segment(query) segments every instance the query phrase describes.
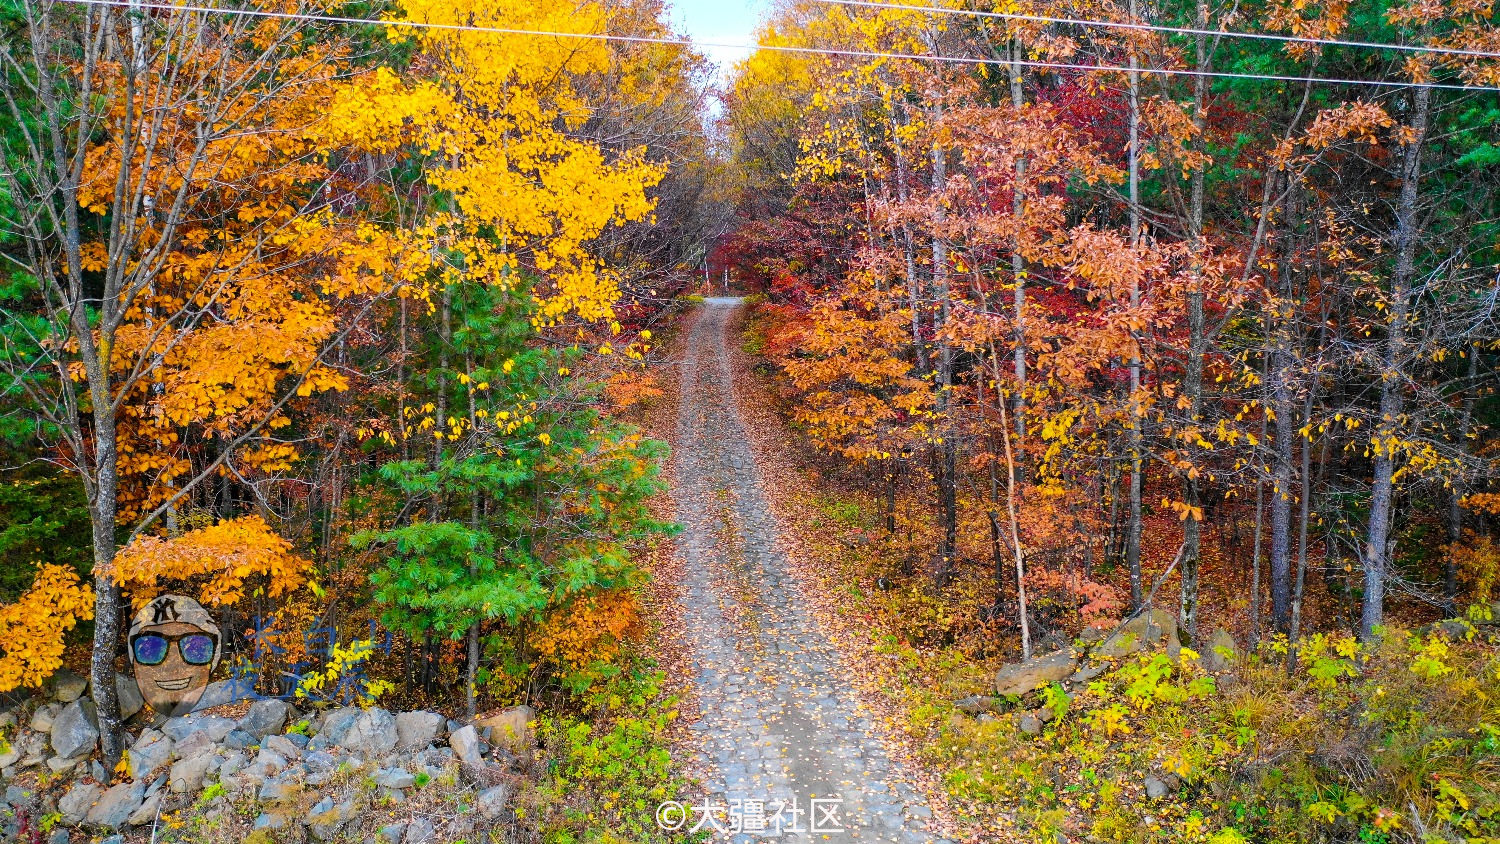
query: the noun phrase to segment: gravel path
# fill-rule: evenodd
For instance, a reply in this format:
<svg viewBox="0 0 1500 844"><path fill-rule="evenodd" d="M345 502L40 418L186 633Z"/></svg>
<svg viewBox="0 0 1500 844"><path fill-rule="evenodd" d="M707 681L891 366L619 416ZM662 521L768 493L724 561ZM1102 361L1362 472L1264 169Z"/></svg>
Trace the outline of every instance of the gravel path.
<svg viewBox="0 0 1500 844"><path fill-rule="evenodd" d="M719 806L717 840L893 842L916 844L936 840L925 831L932 814L915 791L902 782L867 716L859 710L834 648L800 604L734 396L726 330L740 299L709 299L696 317L684 346L675 454L677 518L686 528L679 542L685 569L683 620L701 719L692 726L698 741L697 764L710 798L699 806ZM684 830L700 823L705 812L687 807Z"/></svg>

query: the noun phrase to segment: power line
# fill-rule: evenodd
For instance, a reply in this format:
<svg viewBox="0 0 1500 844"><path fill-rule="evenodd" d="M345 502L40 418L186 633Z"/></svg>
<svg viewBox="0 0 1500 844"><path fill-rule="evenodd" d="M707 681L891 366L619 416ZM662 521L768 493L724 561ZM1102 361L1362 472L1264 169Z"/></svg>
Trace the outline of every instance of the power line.
<svg viewBox="0 0 1500 844"><path fill-rule="evenodd" d="M816 0L820 3L902 11L914 11L999 19L1062 24L1186 35L1262 40L1278 42L1449 55L1483 58L1500 58L1500 53L1456 48L1432 47L1334 39L1322 39L1264 33L1222 31L1169 26L1122 21L1094 20L942 7L879 2L872 0Z"/></svg>
<svg viewBox="0 0 1500 844"><path fill-rule="evenodd" d="M1124 66L1023 60L1013 61L995 59L776 45L697 41L681 38L537 30L471 25L400 21L250 9L234 9L130 0L58 0L76 5L137 10L171 11L314 22L511 35L569 38L610 42L638 43L688 47L711 47L871 59L905 60L974 66L1002 64L1040 69L1119 73L1135 72L1155 75L1259 80L1286 83L1317 83L1401 88L1412 87L1468 91L1500 91L1500 87L1441 83L1262 74L1167 68L1129 68Z"/></svg>

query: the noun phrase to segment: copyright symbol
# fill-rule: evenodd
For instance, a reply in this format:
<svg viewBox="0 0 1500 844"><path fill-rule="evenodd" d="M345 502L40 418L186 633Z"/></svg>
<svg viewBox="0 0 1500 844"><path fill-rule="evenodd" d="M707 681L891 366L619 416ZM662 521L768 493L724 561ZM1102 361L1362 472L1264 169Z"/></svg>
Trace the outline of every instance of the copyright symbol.
<svg viewBox="0 0 1500 844"><path fill-rule="evenodd" d="M685 824L687 817L687 811L684 805L676 801L669 800L660 804L656 812L656 818L659 828L665 831L674 831L681 828Z"/></svg>

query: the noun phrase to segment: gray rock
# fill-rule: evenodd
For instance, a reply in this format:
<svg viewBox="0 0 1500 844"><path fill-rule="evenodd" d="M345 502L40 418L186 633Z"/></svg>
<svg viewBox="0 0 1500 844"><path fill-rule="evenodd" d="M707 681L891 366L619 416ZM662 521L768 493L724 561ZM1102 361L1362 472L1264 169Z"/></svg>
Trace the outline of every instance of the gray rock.
<svg viewBox="0 0 1500 844"><path fill-rule="evenodd" d="M125 844L124 836L120 834L114 834L101 838L98 842L98 844Z"/></svg>
<svg viewBox="0 0 1500 844"><path fill-rule="evenodd" d="M427 711L400 712L395 717L398 741L398 746L402 748L413 748L422 747L432 743L442 734L446 727L446 718L439 713Z"/></svg>
<svg viewBox="0 0 1500 844"><path fill-rule="evenodd" d="M1102 663L1082 664L1075 673L1068 678L1068 684L1076 686L1084 684L1089 682L1106 672L1108 666Z"/></svg>
<svg viewBox="0 0 1500 844"><path fill-rule="evenodd" d="M256 745L259 741L257 737L243 731L237 729L230 732L226 737L223 744L228 748L234 750L243 750L249 747Z"/></svg>
<svg viewBox="0 0 1500 844"><path fill-rule="evenodd" d="M86 823L114 831L122 827L128 819L144 802L145 783L138 781L114 786L103 793L86 816Z"/></svg>
<svg viewBox="0 0 1500 844"><path fill-rule="evenodd" d="M176 743L174 750L176 758L188 758L209 751L217 749L217 745L208 731L200 731L191 732L185 739Z"/></svg>
<svg viewBox="0 0 1500 844"><path fill-rule="evenodd" d="M207 684L190 711L196 712L253 699L253 690L242 679L231 678Z"/></svg>
<svg viewBox="0 0 1500 844"><path fill-rule="evenodd" d="M480 792L476 801L476 807L483 816L492 820L497 819L509 805L512 790L510 786L502 784Z"/></svg>
<svg viewBox="0 0 1500 844"><path fill-rule="evenodd" d="M70 844L71 835L67 829L59 826L53 829L48 838L48 844Z"/></svg>
<svg viewBox="0 0 1500 844"><path fill-rule="evenodd" d="M289 805L295 803L302 792L302 785L287 777L269 778L262 784L257 793L257 800L263 804L276 805Z"/></svg>
<svg viewBox="0 0 1500 844"><path fill-rule="evenodd" d="M129 774L134 779L142 779L153 771L169 763L175 748L175 743L158 730L146 729L128 751L127 760Z"/></svg>
<svg viewBox="0 0 1500 844"><path fill-rule="evenodd" d="M375 839L376 844L402 844L403 837L407 827L407 823L394 823L382 827L376 832Z"/></svg>
<svg viewBox="0 0 1500 844"><path fill-rule="evenodd" d="M65 776L69 774L79 767L84 758L80 757L66 759L59 757L53 757L47 760L46 765L49 770L53 775L60 776Z"/></svg>
<svg viewBox="0 0 1500 844"><path fill-rule="evenodd" d="M299 757L301 753L301 748L286 737L281 735L269 735L262 741L261 748L272 751L290 760Z"/></svg>
<svg viewBox="0 0 1500 844"><path fill-rule="evenodd" d="M498 714L474 721L474 726L481 731L487 729L492 732L486 738L491 744L505 748L514 753L522 753L535 745L535 739L532 725L536 717L534 710L528 706L523 705L513 707Z"/></svg>
<svg viewBox="0 0 1500 844"><path fill-rule="evenodd" d="M258 739L281 731L286 723L289 707L284 701L273 699L264 699L254 702L247 712L237 723L236 728L252 735Z"/></svg>
<svg viewBox="0 0 1500 844"><path fill-rule="evenodd" d="M249 764L243 769L242 773L250 777L255 783L275 775L287 767L288 760L273 751L263 748Z"/></svg>
<svg viewBox="0 0 1500 844"><path fill-rule="evenodd" d="M68 704L57 716L51 727L50 736L51 745L56 755L65 758L70 758L90 753L99 737L94 711L93 702L80 698Z"/></svg>
<svg viewBox="0 0 1500 844"><path fill-rule="evenodd" d="M318 771L332 770L338 766L339 762L338 758L332 754L321 750L309 750L303 758L303 763L309 770Z"/></svg>
<svg viewBox="0 0 1500 844"><path fill-rule="evenodd" d="M1106 637L1107 631L1098 627L1090 626L1083 629L1076 638L1076 642L1083 647L1089 647L1097 644L1103 641Z"/></svg>
<svg viewBox="0 0 1500 844"><path fill-rule="evenodd" d="M339 745L358 719L362 711L356 707L343 707L338 709L331 710L323 715L317 728L317 738L328 744Z"/></svg>
<svg viewBox="0 0 1500 844"><path fill-rule="evenodd" d="M972 695L958 700L954 704L957 709L971 716L977 716L982 713L999 711L999 702L991 695Z"/></svg>
<svg viewBox="0 0 1500 844"><path fill-rule="evenodd" d="M1159 800L1167 796L1168 792L1168 785L1162 780L1153 776L1148 776L1145 781L1145 791L1148 798L1154 800Z"/></svg>
<svg viewBox="0 0 1500 844"><path fill-rule="evenodd" d="M239 773L246 765L248 761L247 755L243 752L237 750L229 753L221 764L218 772L221 779L233 776Z"/></svg>
<svg viewBox="0 0 1500 844"><path fill-rule="evenodd" d="M1022 733L1033 736L1039 735L1042 730L1042 721L1035 715L1029 712L1021 715L1017 723L1018 727Z"/></svg>
<svg viewBox="0 0 1500 844"><path fill-rule="evenodd" d="M402 844L430 844L437 840L437 832L431 821L422 817L417 817L408 822Z"/></svg>
<svg viewBox="0 0 1500 844"><path fill-rule="evenodd" d="M36 798L36 791L16 785L8 785L5 790L5 802L8 806L15 807L30 806Z"/></svg>
<svg viewBox="0 0 1500 844"><path fill-rule="evenodd" d="M403 789L411 787L415 781L414 775L401 767L381 771L376 775L375 780L380 786L390 789Z"/></svg>
<svg viewBox="0 0 1500 844"><path fill-rule="evenodd" d="M1232 635L1222 628L1216 628L1210 635L1205 649L1200 655L1202 666L1208 671L1217 673L1227 670L1237 658L1238 652L1236 643Z"/></svg>
<svg viewBox="0 0 1500 844"><path fill-rule="evenodd" d="M398 740L396 718L388 711L377 707L362 711L342 736L334 741L337 745L351 751L373 757L378 757L394 750Z"/></svg>
<svg viewBox="0 0 1500 844"><path fill-rule="evenodd" d="M8 768L14 765L21 760L23 753L18 736L16 740L0 742L0 769Z"/></svg>
<svg viewBox="0 0 1500 844"><path fill-rule="evenodd" d="M284 736L294 745L300 749L306 749L309 745L309 736L299 733L289 733Z"/></svg>
<svg viewBox="0 0 1500 844"><path fill-rule="evenodd" d="M43 733L49 733L57 716L62 710L63 706L55 703L47 703L38 707L33 713L30 723L31 729Z"/></svg>
<svg viewBox="0 0 1500 844"><path fill-rule="evenodd" d="M480 740L474 727L470 725L451 732L449 736L449 743L459 760L468 765L479 766L483 764L483 759L480 750Z"/></svg>
<svg viewBox="0 0 1500 844"><path fill-rule="evenodd" d="M1000 695L1023 695L1052 682L1060 682L1073 674L1077 666L1077 660L1067 651L1060 651L1031 659L1025 662L1012 664L1003 667L997 672L995 680L996 693Z"/></svg>
<svg viewBox="0 0 1500 844"><path fill-rule="evenodd" d="M1416 629L1416 633L1424 635L1434 632L1440 632L1448 639L1457 641L1465 638L1476 628L1464 619L1453 618L1455 619L1445 619Z"/></svg>
<svg viewBox="0 0 1500 844"><path fill-rule="evenodd" d="M180 760L172 765L169 776L170 790L174 793L186 793L200 791L203 787L205 777L216 758L213 754L205 752Z"/></svg>
<svg viewBox="0 0 1500 844"><path fill-rule="evenodd" d="M342 828L358 814L358 805L351 797L335 804L331 797L324 797L310 812L307 818L309 830L314 838L320 841L330 841L337 837Z"/></svg>
<svg viewBox="0 0 1500 844"><path fill-rule="evenodd" d="M80 782L73 785L58 802L57 810L62 817L62 822L68 825L78 825L83 821L95 802L104 791L101 787L93 783ZM15 801L11 805L18 805Z"/></svg>
<svg viewBox="0 0 1500 844"><path fill-rule="evenodd" d="M279 830L284 829L293 824L290 813L285 811L271 811L260 814L253 823L253 830Z"/></svg>
<svg viewBox="0 0 1500 844"><path fill-rule="evenodd" d="M1180 647L1175 615L1160 609L1153 609L1132 619L1105 640L1094 652L1097 656L1115 658L1136 654L1165 640L1170 651Z"/></svg>
<svg viewBox="0 0 1500 844"><path fill-rule="evenodd" d="M53 698L62 703L70 703L80 698L88 688L88 680L65 668L59 670L53 674L48 683Z"/></svg>
<svg viewBox="0 0 1500 844"><path fill-rule="evenodd" d="M205 733L211 742L222 742L231 731L235 729L235 721L222 716L199 714L191 714L181 717L169 718L162 728L163 732L177 742L181 743L191 735L200 732Z"/></svg>
<svg viewBox="0 0 1500 844"><path fill-rule="evenodd" d="M133 826L150 825L157 817L165 791L159 790L147 795L139 808L127 818L127 824Z"/></svg>
<svg viewBox="0 0 1500 844"><path fill-rule="evenodd" d="M20 753L21 757L19 761L15 763L16 767L23 769L40 765L52 755L49 734L35 731L25 731L13 742Z"/></svg>
<svg viewBox="0 0 1500 844"><path fill-rule="evenodd" d="M144 708L144 700L134 679L116 672L114 679L122 720L129 720Z"/></svg>

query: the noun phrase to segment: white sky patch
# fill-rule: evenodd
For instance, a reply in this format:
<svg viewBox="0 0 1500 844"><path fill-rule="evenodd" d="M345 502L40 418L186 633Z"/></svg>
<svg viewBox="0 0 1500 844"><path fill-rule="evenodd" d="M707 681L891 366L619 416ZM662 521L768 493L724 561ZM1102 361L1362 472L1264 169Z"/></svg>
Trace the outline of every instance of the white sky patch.
<svg viewBox="0 0 1500 844"><path fill-rule="evenodd" d="M670 18L684 33L700 44L707 42L742 44L753 44L755 30L769 9L769 0L671 0ZM698 48L719 66L719 79L724 79L735 63L746 57L748 50L733 48L702 46Z"/></svg>

